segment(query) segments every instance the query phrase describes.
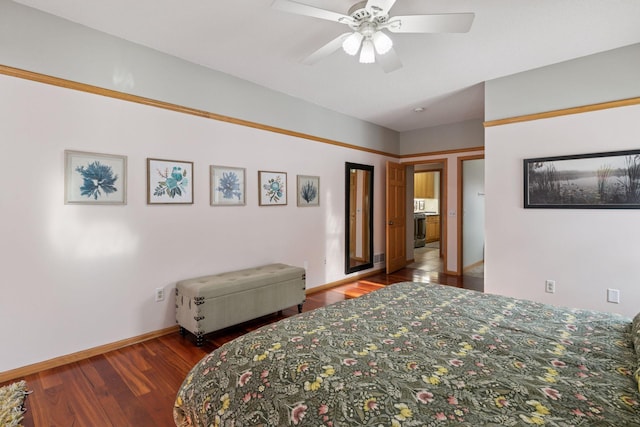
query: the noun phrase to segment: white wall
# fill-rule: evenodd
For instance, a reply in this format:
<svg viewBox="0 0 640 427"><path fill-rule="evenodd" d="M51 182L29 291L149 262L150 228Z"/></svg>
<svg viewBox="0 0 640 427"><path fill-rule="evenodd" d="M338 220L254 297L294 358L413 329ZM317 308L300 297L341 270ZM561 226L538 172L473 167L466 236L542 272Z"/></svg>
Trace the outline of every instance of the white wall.
<svg viewBox="0 0 640 427"><path fill-rule="evenodd" d="M637 75L640 68L640 42L632 45L512 75L499 78L485 83L485 120L494 120L587 105L636 97L640 96L640 80Z"/></svg>
<svg viewBox="0 0 640 427"><path fill-rule="evenodd" d="M483 120L469 120L462 122L431 127L412 131L402 132L400 135L400 155L418 154L459 149L467 149L480 147L484 145L484 135Z"/></svg>
<svg viewBox="0 0 640 427"><path fill-rule="evenodd" d="M640 105L632 106L486 128L486 239L485 292L502 294L565 306L586 308L619 313L633 317L640 309L640 226L640 210L523 209L523 159L539 157L634 149L640 148ZM606 303L606 288L620 289L621 304ZM544 293L545 279L556 280L556 294Z"/></svg>
<svg viewBox="0 0 640 427"><path fill-rule="evenodd" d="M311 288L344 278L344 161L375 165L374 253L384 252L384 156L325 144L10 77L0 75L0 145L2 150L4 183L0 205L0 255L3 278L3 294L0 300L0 335L11 338L13 351L0 353L0 372L175 325L172 289L176 280L279 261L300 266L308 261L307 288ZM124 206L65 205L63 191L64 149L124 155L128 156L128 203ZM146 157L194 161L195 205L146 205ZM243 207L213 207L209 205L209 168L211 164L247 168L247 205ZM289 199L285 207L259 207L257 199L257 170L287 171ZM320 176L320 208L297 208L295 196L296 174ZM159 304L153 301L155 287L164 287L167 298Z"/></svg>

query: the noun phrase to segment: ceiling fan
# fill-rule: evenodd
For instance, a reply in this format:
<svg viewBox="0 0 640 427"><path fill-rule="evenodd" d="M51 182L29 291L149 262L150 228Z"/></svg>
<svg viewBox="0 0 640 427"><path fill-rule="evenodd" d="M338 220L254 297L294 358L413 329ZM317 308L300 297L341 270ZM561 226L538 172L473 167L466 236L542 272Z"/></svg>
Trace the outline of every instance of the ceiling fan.
<svg viewBox="0 0 640 427"><path fill-rule="evenodd" d="M348 54L354 56L360 52L359 63L373 63L377 60L386 74L403 66L393 48L393 41L383 30L393 33L461 33L468 32L472 24L474 17L473 13L432 14L422 15L390 16L389 12L397 0L367 0L358 2L350 8L346 15L308 5L291 0L275 0L272 7L282 11L331 21L347 25L351 31L342 34L321 47L306 58L302 62L306 64L313 64L336 51L341 47Z"/></svg>

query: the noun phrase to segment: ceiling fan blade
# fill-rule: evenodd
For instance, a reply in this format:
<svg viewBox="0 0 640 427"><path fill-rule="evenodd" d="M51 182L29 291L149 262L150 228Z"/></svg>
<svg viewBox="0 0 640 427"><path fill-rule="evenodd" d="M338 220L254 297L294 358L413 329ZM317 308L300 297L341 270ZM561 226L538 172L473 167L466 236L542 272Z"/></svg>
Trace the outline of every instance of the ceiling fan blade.
<svg viewBox="0 0 640 427"><path fill-rule="evenodd" d="M474 13L455 13L451 14L437 14L423 15L395 16L386 24L386 28L391 32L398 33L464 33L469 31L474 19Z"/></svg>
<svg viewBox="0 0 640 427"><path fill-rule="evenodd" d="M366 3L365 9L375 11L379 15L388 15L389 11L393 6L397 0L368 0L367 5Z"/></svg>
<svg viewBox="0 0 640 427"><path fill-rule="evenodd" d="M275 0L272 5L272 8L286 12L296 14L342 23L348 23L352 21L352 18L346 15L296 2L291 0Z"/></svg>
<svg viewBox="0 0 640 427"><path fill-rule="evenodd" d="M343 41L353 33L348 32L340 35L326 44L321 47L303 60L302 63L309 65L312 65L324 58L328 56L342 47Z"/></svg>
<svg viewBox="0 0 640 427"><path fill-rule="evenodd" d="M385 73L389 73L398 69L403 66L398 56L392 47L386 54L380 55L376 54L376 61L378 62Z"/></svg>

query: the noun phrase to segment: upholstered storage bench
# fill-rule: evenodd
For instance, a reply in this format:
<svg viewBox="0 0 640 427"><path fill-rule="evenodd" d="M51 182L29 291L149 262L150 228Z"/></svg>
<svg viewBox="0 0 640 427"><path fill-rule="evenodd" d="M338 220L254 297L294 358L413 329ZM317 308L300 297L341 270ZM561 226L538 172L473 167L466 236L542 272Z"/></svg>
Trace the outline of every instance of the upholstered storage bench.
<svg viewBox="0 0 640 427"><path fill-rule="evenodd" d="M204 335L217 330L291 307L297 304L298 312L302 312L302 305L305 300L305 272L303 268L280 264L271 264L258 267L179 281L176 286L176 320L180 327L180 333L184 335L188 331L196 335L196 345L201 346L204 341Z"/></svg>

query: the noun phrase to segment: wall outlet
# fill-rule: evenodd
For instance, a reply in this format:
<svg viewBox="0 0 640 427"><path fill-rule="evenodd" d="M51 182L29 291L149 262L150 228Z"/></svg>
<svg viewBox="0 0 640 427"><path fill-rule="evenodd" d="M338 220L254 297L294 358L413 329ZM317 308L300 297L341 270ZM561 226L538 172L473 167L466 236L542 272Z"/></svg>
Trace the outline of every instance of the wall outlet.
<svg viewBox="0 0 640 427"><path fill-rule="evenodd" d="M607 289L607 302L612 303L616 303L616 304L620 303L620 291L617 289Z"/></svg>
<svg viewBox="0 0 640 427"><path fill-rule="evenodd" d="M165 300L164 299L164 288L156 288L155 291L155 301L158 302Z"/></svg>
<svg viewBox="0 0 640 427"><path fill-rule="evenodd" d="M550 293L555 293L555 288L556 284L555 280L546 280L545 283L545 292Z"/></svg>

